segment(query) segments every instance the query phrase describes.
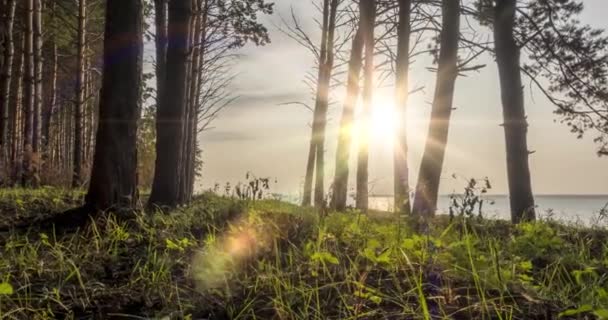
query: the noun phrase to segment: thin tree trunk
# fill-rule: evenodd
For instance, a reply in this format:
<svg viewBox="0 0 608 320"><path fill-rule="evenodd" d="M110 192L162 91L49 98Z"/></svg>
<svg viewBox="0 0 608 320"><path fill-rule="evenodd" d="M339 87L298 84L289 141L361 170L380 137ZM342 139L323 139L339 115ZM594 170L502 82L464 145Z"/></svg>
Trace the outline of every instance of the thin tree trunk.
<svg viewBox="0 0 608 320"><path fill-rule="evenodd" d="M362 29L362 24L363 20L359 18L359 25L352 42L351 54L349 62L349 67L347 75L347 82L346 95L340 125L339 137L336 154L336 166L333 187L332 208L341 211L345 210L347 201L349 172L349 163L352 144L352 132L354 113L360 90L359 86L364 43ZM362 7L362 1L358 6Z"/></svg>
<svg viewBox="0 0 608 320"><path fill-rule="evenodd" d="M314 171L315 167L316 152L316 148L311 136L311 142L309 146L309 149L307 162L305 178L304 185L302 202L302 206L310 206L312 199L312 188ZM313 120L312 128L314 132L315 124ZM316 112L313 111L313 118L316 118Z"/></svg>
<svg viewBox="0 0 608 320"><path fill-rule="evenodd" d="M196 176L196 165L199 154L198 143L198 128L199 114L202 103L201 93L203 78L203 70L205 59L208 21L209 15L209 0L203 0L202 9L201 26L201 30L199 38L200 43L199 56L199 63L198 61L199 68L196 79L195 96L194 124L191 129L191 134L193 138L191 142L191 148L192 152L189 156L189 167L190 165L188 176L190 180L188 186L190 187L189 194L193 195L195 186Z"/></svg>
<svg viewBox="0 0 608 320"><path fill-rule="evenodd" d="M194 174L194 165L196 150L196 135L198 108L199 104L198 99L198 85L201 78L201 66L203 45L202 37L204 29L203 24L207 22L203 15L206 14L204 10L201 10L201 2L197 0L197 14L193 26L194 30L191 77L189 92L189 102L188 121L186 137L187 137L185 147L186 151L184 157L185 161L183 181L184 203L190 202L193 194Z"/></svg>
<svg viewBox="0 0 608 320"><path fill-rule="evenodd" d="M137 200L137 127L141 111L143 47L143 0L106 0L106 23L104 39L104 61L113 63L105 63L103 69L103 81L101 91L99 120L91 178L86 203L89 207L98 210L104 210L115 207L135 207ZM117 60L116 50L123 52Z"/></svg>
<svg viewBox="0 0 608 320"><path fill-rule="evenodd" d="M92 156L92 151L91 147L92 137L94 135L93 128L93 116L92 118L94 101L93 86L93 75L91 71L91 65L90 60L88 56L88 45L85 45L85 54L87 57L85 60L85 92L84 115L83 137L84 139L83 143L84 147L83 150L83 161L87 166L91 164Z"/></svg>
<svg viewBox="0 0 608 320"><path fill-rule="evenodd" d="M175 206L179 204L180 176L183 163L182 158L185 114L186 108L187 79L190 30L190 22L192 15L191 0L174 0L169 3L168 37L169 41L167 52L167 67L160 104L157 111L157 130L155 174L149 204L160 206Z"/></svg>
<svg viewBox="0 0 608 320"><path fill-rule="evenodd" d="M42 5L41 0L34 0L33 24L34 28L34 33L33 37L34 43L34 96L33 119L33 129L32 152L32 184L34 187L38 187L40 183L40 177L39 175L41 163L41 152L40 148L41 142L41 115L43 99L42 94L42 76L43 70L42 41Z"/></svg>
<svg viewBox="0 0 608 320"><path fill-rule="evenodd" d="M443 17L439 58L435 92L432 108L430 124L417 183L413 208L413 216L428 217L433 216L436 210L440 181L448 138L449 123L452 109L455 85L458 74L458 54L460 19L460 1L442 0L442 11Z"/></svg>
<svg viewBox="0 0 608 320"><path fill-rule="evenodd" d="M85 90L86 86L85 79L85 54L86 32L86 0L79 0L78 5L78 17L77 62L76 97L76 102L74 105L74 131L73 135L74 141L72 162L73 160L73 165L72 188L80 187L82 183L82 175L83 135L83 111L85 100Z"/></svg>
<svg viewBox="0 0 608 320"><path fill-rule="evenodd" d="M179 193L180 203L187 203L189 199L187 188L188 180L188 167L189 165L188 160L190 151L191 127L191 120L194 104L192 93L193 93L192 88L194 84L195 75L194 64L198 49L194 44L197 42L196 37L199 31L197 29L200 22L200 14L198 14L197 1L193 1L193 12L197 12L190 21L190 37L189 41L191 54L189 54L186 87L186 105L184 119L185 117L184 124L183 147L180 161L182 165L181 168Z"/></svg>
<svg viewBox="0 0 608 320"><path fill-rule="evenodd" d="M51 120L53 115L56 111L57 91L57 75L58 67L57 50L57 46L54 39L51 44L50 70L51 74L50 73L49 96L48 105L45 109L43 116L42 130L43 140L44 145L48 145L51 139L50 130L51 124Z"/></svg>
<svg viewBox="0 0 608 320"><path fill-rule="evenodd" d="M11 92L11 79L13 71L13 64L15 49L13 33L15 16L16 0L8 0L4 7L5 15L3 30L5 37L5 46L3 56L4 64L0 70L0 157L2 175L4 182L8 182L8 163L8 148L9 108L9 104Z"/></svg>
<svg viewBox="0 0 608 320"><path fill-rule="evenodd" d="M495 5L494 26L494 34L496 57L499 73L503 111L505 137L506 141L507 167L512 223L535 220L534 201L531 184L531 178L528 160L529 154L527 143L527 124L524 106L524 100L522 82L520 70L520 50L514 38L514 29L517 0L501 0Z"/></svg>
<svg viewBox="0 0 608 320"><path fill-rule="evenodd" d="M324 71L320 86L320 90L318 92L319 96L317 97L319 112L317 131L315 134L316 153L315 151L316 159L315 193L315 206L318 208L323 208L326 206L324 181L325 175L325 147L327 120L327 116L329 101L330 86L334 62L334 39L336 24L337 12L339 0L332 0L330 6L330 18L327 33L327 47L325 62L323 67Z"/></svg>
<svg viewBox="0 0 608 320"><path fill-rule="evenodd" d="M320 51L318 59L318 67L317 92L315 107L313 111L313 121L311 127L311 137L305 176L302 205L305 206L311 206L313 178L315 171L316 151L317 153L316 140L316 134L318 131L320 107L319 108L322 83L322 79L324 79L326 57L327 55L327 42L330 14L330 0L324 0L323 11L323 17L321 43Z"/></svg>
<svg viewBox="0 0 608 320"><path fill-rule="evenodd" d="M34 0L25 0L25 47L24 80L23 103L24 116L23 135L23 151L22 156L23 170L21 183L23 187L31 185L33 175L32 165L33 153L33 141L35 92L34 55L34 27L33 22L34 4Z"/></svg>
<svg viewBox="0 0 608 320"><path fill-rule="evenodd" d="M20 172L19 168L21 164L18 160L19 148L20 143L19 138L21 135L19 123L19 115L22 111L21 104L24 62L24 38L22 33L15 33L14 43L18 44L18 49L16 53L13 65L14 73L11 78L11 84L9 100L9 127L10 133L9 137L10 155L9 168L12 168L12 180L15 184L20 178Z"/></svg>
<svg viewBox="0 0 608 320"><path fill-rule="evenodd" d="M164 87L163 82L165 78L167 53L167 0L155 0L155 21L156 35L155 39L156 51L156 88L157 94L156 98L157 104L157 108L159 107L162 95L162 91Z"/></svg>
<svg viewBox="0 0 608 320"><path fill-rule="evenodd" d="M394 210L399 213L406 215L410 213L409 180L408 152L407 129L407 108L409 92L410 44L411 28L410 24L411 16L411 0L399 0L399 13L398 36L396 64L396 109L396 134L394 154Z"/></svg>
<svg viewBox="0 0 608 320"><path fill-rule="evenodd" d="M376 4L375 0L369 0L365 5L365 14L361 14L365 22L365 26L363 34L365 45L365 58L364 77L363 100L363 110L361 120L361 137L359 144L357 175L356 207L363 211L368 211L368 199L369 193L368 188L369 136L369 122L371 114L373 95L374 59L374 30L376 10Z"/></svg>
<svg viewBox="0 0 608 320"><path fill-rule="evenodd" d="M7 47L8 47L7 40L8 36L6 31L9 18L8 5L5 0L0 0L0 75L4 69Z"/></svg>

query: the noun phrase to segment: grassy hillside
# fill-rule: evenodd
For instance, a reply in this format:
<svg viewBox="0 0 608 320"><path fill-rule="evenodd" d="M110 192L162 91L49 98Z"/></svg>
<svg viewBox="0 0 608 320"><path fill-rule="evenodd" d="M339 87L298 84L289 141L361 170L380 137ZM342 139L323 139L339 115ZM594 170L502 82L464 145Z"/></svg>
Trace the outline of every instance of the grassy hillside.
<svg viewBox="0 0 608 320"><path fill-rule="evenodd" d="M419 235L390 218L372 219L355 212L331 213L321 220L314 211L275 201L247 202L205 194L188 207L171 212L148 215L138 213L125 220L109 213L77 231L62 232L47 228L14 228L0 233L0 319L141 319L151 317L174 319L424 319L438 318L467 319L495 319L608 318L608 231L597 229L585 229L544 222L513 227L502 221L457 220L450 222L447 217L438 217L428 235ZM0 210L4 225L41 219L76 205L82 195L51 189L0 191Z"/></svg>

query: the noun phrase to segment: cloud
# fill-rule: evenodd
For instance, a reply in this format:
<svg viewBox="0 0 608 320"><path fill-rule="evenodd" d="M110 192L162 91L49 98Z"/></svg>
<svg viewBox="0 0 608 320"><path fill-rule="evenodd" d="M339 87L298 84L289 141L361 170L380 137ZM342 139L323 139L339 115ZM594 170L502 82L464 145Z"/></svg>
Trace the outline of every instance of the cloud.
<svg viewBox="0 0 608 320"><path fill-rule="evenodd" d="M310 103L311 97L308 92L263 92L255 93L251 92L239 94L239 98L235 101L234 106L237 107L248 106L275 106L279 104L293 102L299 102Z"/></svg>
<svg viewBox="0 0 608 320"><path fill-rule="evenodd" d="M202 134L202 138L203 142L225 142L229 141L233 142L238 141L249 141L254 140L257 138L253 135L242 132L223 130L210 130Z"/></svg>

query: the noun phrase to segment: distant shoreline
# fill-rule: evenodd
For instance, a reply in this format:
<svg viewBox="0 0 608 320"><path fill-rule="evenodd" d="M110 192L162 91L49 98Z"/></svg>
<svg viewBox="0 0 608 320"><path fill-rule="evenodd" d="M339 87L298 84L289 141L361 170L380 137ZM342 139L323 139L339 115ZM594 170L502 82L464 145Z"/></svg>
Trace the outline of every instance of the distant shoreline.
<svg viewBox="0 0 608 320"><path fill-rule="evenodd" d="M568 197L589 198L608 198L608 194L536 194L535 197ZM381 198L392 197L395 195L389 194L373 194L369 196L375 198ZM508 194L484 194L483 197L508 197ZM453 194L441 194L440 197L448 197ZM462 195L461 193L456 195Z"/></svg>

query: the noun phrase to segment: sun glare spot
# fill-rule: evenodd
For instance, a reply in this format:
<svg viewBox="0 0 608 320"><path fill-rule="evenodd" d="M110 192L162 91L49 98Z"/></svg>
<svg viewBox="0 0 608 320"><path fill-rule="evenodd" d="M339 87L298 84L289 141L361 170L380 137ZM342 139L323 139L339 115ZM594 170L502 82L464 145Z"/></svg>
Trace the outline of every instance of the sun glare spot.
<svg viewBox="0 0 608 320"><path fill-rule="evenodd" d="M392 144L396 126L398 120L393 105L386 103L380 103L375 105L372 111L372 115L370 125L370 132L372 143L377 143L389 146Z"/></svg>
<svg viewBox="0 0 608 320"><path fill-rule="evenodd" d="M247 219L243 218L233 224L229 231L221 235L209 235L205 242L204 247L199 249L194 256L192 266L192 270L198 289L203 290L218 288L225 286L234 275L242 271L241 269L246 262L255 258L261 248L266 247L268 243L268 233L260 230L260 226L253 223Z"/></svg>

